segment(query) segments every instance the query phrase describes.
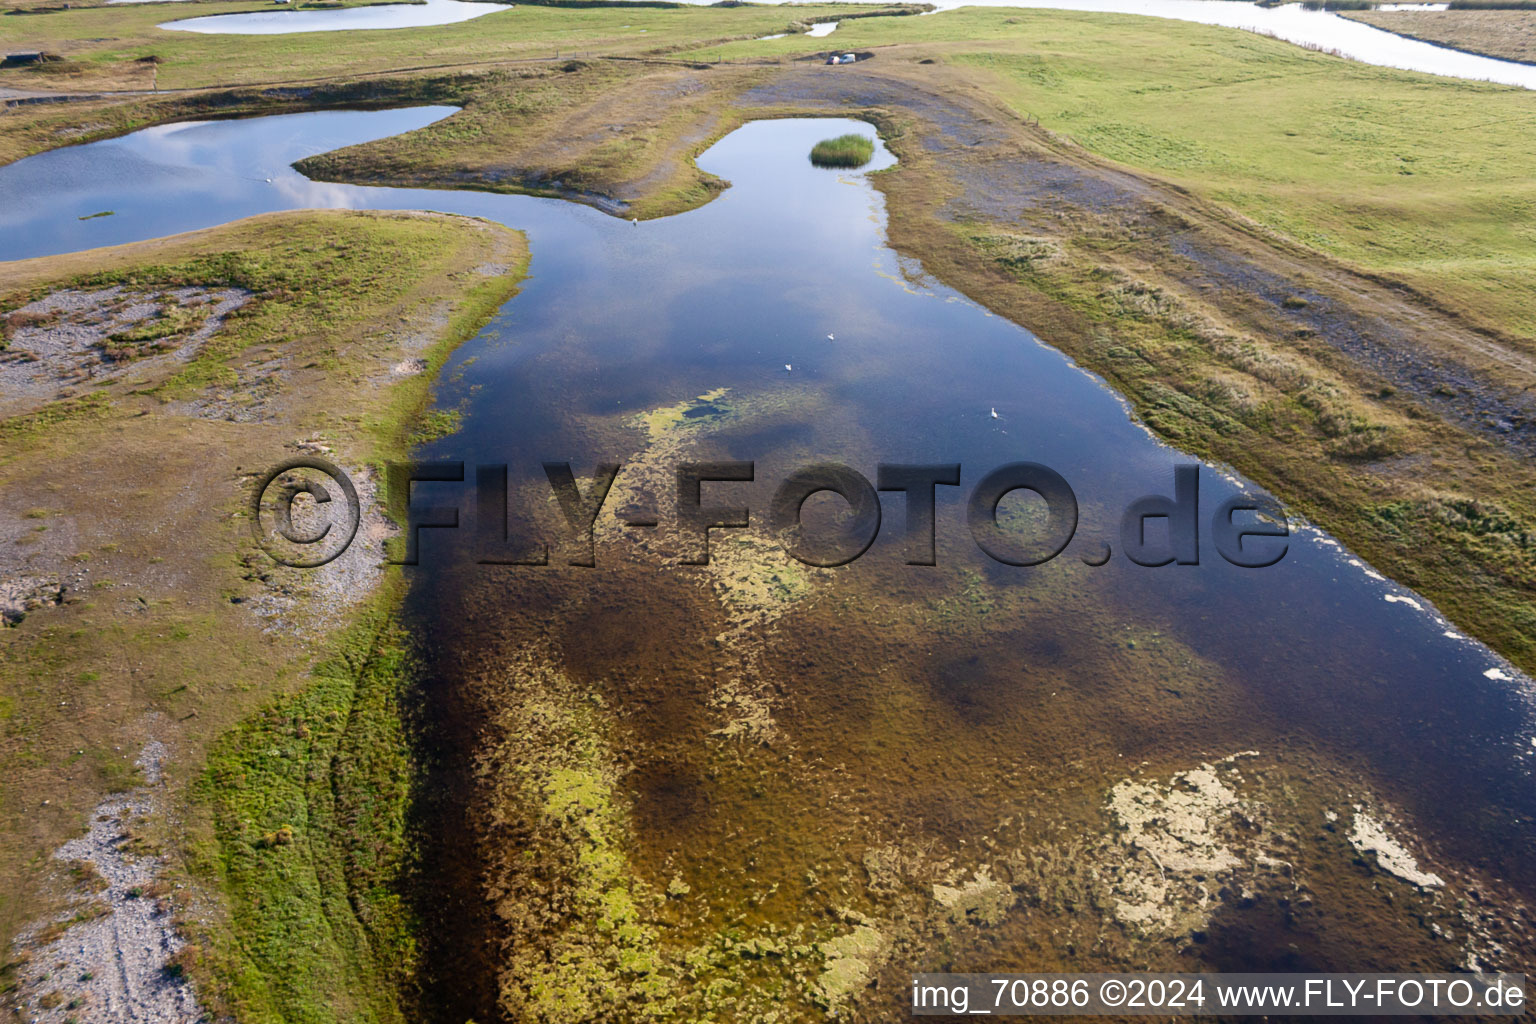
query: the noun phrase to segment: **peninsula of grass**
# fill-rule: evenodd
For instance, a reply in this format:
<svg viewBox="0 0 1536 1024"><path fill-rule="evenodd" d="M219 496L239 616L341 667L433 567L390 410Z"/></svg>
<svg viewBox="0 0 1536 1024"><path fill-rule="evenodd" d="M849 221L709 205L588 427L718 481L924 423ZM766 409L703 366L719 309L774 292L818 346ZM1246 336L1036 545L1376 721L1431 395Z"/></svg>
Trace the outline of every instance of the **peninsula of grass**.
<svg viewBox="0 0 1536 1024"><path fill-rule="evenodd" d="M0 521L30 516L51 527L32 550L34 573L87 565L89 573L61 605L39 609L0 636L0 878L0 944L54 912L45 879L51 851L75 834L103 794L135 783L133 759L148 737L135 722L155 721L153 736L177 751L166 767L164 800L179 812L146 828L145 838L170 864L177 891L215 912L186 915L180 924L189 944L173 965L191 975L211 1016L249 1021L403 1021L397 998L415 961L414 919L398 883L411 855L406 816L412 766L396 698L407 676L396 617L404 581L385 572L371 593L352 603L333 603L256 549L242 514L249 475L292 452L295 439L321 439L346 468L401 459L422 425L433 379L448 355L514 293L526 267L527 245L518 232L473 218L406 212L309 211L266 215L202 231L106 249L0 264L0 310L13 310L56 291L122 288L149 296L180 289L242 289L249 298L189 361L147 362L87 393L0 420ZM168 512L147 482L162 476L204 500ZM304 595L278 625L254 611L276 588ZM54 536L112 538L89 552L48 546ZM242 412L252 377L263 378L258 416ZM394 371L406 353L425 362L420 373ZM80 706L113 709L112 717L79 714ZM58 679L73 680L61 704Z"/></svg>
<svg viewBox="0 0 1536 1024"><path fill-rule="evenodd" d="M811 149L810 160L814 166L832 168L856 168L865 165L872 159L874 151L874 141L868 137L857 133L849 133L819 142Z"/></svg>

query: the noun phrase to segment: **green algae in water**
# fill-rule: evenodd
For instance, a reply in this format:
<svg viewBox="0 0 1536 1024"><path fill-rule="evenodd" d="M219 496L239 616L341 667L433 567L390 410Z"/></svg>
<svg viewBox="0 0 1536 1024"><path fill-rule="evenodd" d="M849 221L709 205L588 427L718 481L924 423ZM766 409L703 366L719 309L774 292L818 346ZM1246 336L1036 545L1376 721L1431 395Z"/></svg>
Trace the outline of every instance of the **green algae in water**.
<svg viewBox="0 0 1536 1024"><path fill-rule="evenodd" d="M827 965L815 984L815 992L819 1002L834 1013L845 1006L866 987L885 954L889 941L879 930L867 924L859 924L852 931L820 944L818 948L825 958Z"/></svg>
<svg viewBox="0 0 1536 1024"><path fill-rule="evenodd" d="M730 415L732 409L721 401L731 389L727 387L719 387L706 392L698 397L669 406L660 407L641 414L637 418L638 422L647 428L653 436L660 437L683 425L720 420Z"/></svg>

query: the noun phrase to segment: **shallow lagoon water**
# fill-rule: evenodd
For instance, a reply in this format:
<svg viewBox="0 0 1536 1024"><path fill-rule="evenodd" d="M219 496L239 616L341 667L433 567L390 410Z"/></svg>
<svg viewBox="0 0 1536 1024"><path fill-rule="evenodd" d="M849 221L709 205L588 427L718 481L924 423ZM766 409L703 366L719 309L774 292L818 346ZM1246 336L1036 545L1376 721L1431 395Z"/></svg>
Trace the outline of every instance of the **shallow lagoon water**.
<svg viewBox="0 0 1536 1024"><path fill-rule="evenodd" d="M163 23L158 28L202 33L262 35L325 31L415 28L458 23L510 9L510 5L459 0L425 0L425 3L389 3L330 10L284 10L204 16Z"/></svg>
<svg viewBox="0 0 1536 1024"><path fill-rule="evenodd" d="M859 561L812 580L813 595L771 625L737 631L798 749L841 760L869 790L866 830L899 829L909 817L942 839L961 843L975 815L1031 804L1030 790L983 794L979 777L1007 758L1073 777L1090 799L1137 762L1186 766L1249 748L1331 767L1399 807L1432 849L1536 892L1527 845L1536 836L1530 681L1479 644L1458 637L1423 599L1370 573L1326 534L1301 529L1279 565L1246 571L1224 563L1203 536L1199 566L1132 566L1119 553L1119 512L1143 494L1172 494L1174 467L1194 461L1151 437L1104 384L1028 333L932 281L885 246L883 201L867 175L894 162L883 147L865 173L818 170L806 158L816 140L870 126L832 119L754 122L719 141L698 162L734 185L699 211L637 225L561 200L484 193L360 187L309 182L286 165L312 153L421 126L450 109L312 114L172 126L29 158L0 170L0 259L162 236L266 211L312 207L442 210L490 218L528 232L533 265L521 292L445 368L437 402L463 412L463 430L426 448L424 456L510 466L515 524L540 529L541 460L570 460L583 480L598 462L688 455L755 460L757 478L710 494L763 512L779 480L807 461L842 461L873 479L878 462L961 463L962 488L939 488L938 567L905 566L902 506L888 494L881 536ZM419 633L438 645L436 693L512 671L523 639L543 644L584 691L621 696L628 728L661 714L654 738L625 752L633 760L641 863L741 858L722 822L782 815L776 840L816 842L797 789L748 806L734 802L693 758L712 712L707 699L686 699L713 670L669 658L699 648L733 613L666 551L604 536L596 571L564 566L518 570L472 566L447 534L424 540L411 608ZM1058 560L1029 569L989 561L965 533L963 495L988 470L1020 459L1046 464L1067 478L1082 507L1077 537ZM709 395L701 421L735 410L685 448L645 447L634 417ZM889 736L890 692L876 687L914 686L933 707L915 738ZM1243 483L1209 465L1201 469L1202 517ZM786 853L757 872L788 883L805 868ZM449 485L422 485L423 503L469 502ZM1089 568L1108 542L1115 554L1104 568ZM116 216L81 222L76 217L106 208ZM700 657L727 658L733 642Z"/></svg>

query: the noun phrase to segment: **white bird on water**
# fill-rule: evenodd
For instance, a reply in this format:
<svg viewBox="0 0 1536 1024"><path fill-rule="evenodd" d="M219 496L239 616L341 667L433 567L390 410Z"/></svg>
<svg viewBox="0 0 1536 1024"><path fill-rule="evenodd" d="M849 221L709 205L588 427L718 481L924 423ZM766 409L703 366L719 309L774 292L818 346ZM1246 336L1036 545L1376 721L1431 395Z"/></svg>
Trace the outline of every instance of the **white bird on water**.
<svg viewBox="0 0 1536 1024"><path fill-rule="evenodd" d="M990 413L990 417L994 419L998 419L999 415L996 410L995 407L991 407Z"/></svg>
<svg viewBox="0 0 1536 1024"><path fill-rule="evenodd" d="M831 341L835 340L834 335L830 333L827 336L827 340Z"/></svg>
<svg viewBox="0 0 1536 1024"><path fill-rule="evenodd" d="M792 372L792 365L787 363L783 365L787 372Z"/></svg>

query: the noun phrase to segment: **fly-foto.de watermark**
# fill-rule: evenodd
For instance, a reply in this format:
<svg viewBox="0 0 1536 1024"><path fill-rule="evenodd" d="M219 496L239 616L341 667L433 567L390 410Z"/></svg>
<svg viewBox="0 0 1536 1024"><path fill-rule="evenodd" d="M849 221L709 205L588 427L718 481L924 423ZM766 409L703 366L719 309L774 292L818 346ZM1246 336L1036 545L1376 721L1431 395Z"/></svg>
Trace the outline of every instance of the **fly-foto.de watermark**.
<svg viewBox="0 0 1536 1024"><path fill-rule="evenodd" d="M754 461L714 461L677 464L670 529L682 565L708 565L712 531L747 529L757 515L789 556L811 567L838 567L854 562L872 547L882 527L881 491L901 496L905 509L904 562L913 566L935 566L939 488L961 488L961 464L878 464L874 481L849 466L824 461L799 468L782 478L766 510L755 511L732 496L732 487L757 481ZM1288 551L1290 531L1284 512L1269 496L1241 494L1225 499L1207 513L1201 507L1199 464L1175 466L1170 493L1142 496L1125 507L1117 537L1119 553L1138 566L1199 565L1203 525L1218 556L1234 566L1257 569L1278 563ZM508 465L443 461L387 464L385 472L386 504L406 520L405 540L386 562L417 566L422 530L459 530L463 511L473 507L478 564L537 567L550 565L550 537L512 536L508 523ZM335 559L353 543L362 519L358 491L346 473L327 460L303 456L272 467L253 488L250 509L255 538L278 563L312 569ZM1078 497L1063 475L1037 462L1013 462L989 470L971 486L965 502L965 525L978 548L997 563L1038 567L1062 554L1073 541L1079 526ZM542 462L543 474L569 531L567 565L596 567L595 530L624 467L621 463L602 463L583 484L569 462ZM834 528L819 529L805 522L806 501L822 493L838 496L844 506ZM1006 497L1028 491L1044 509L1022 525L1000 512ZM629 529L662 530L660 515L607 511ZM1114 555L1116 545L1101 541L1080 556L1085 565L1104 566ZM415 484L435 484L431 506L416 504ZM458 485L463 500L443 505L443 485Z"/></svg>

